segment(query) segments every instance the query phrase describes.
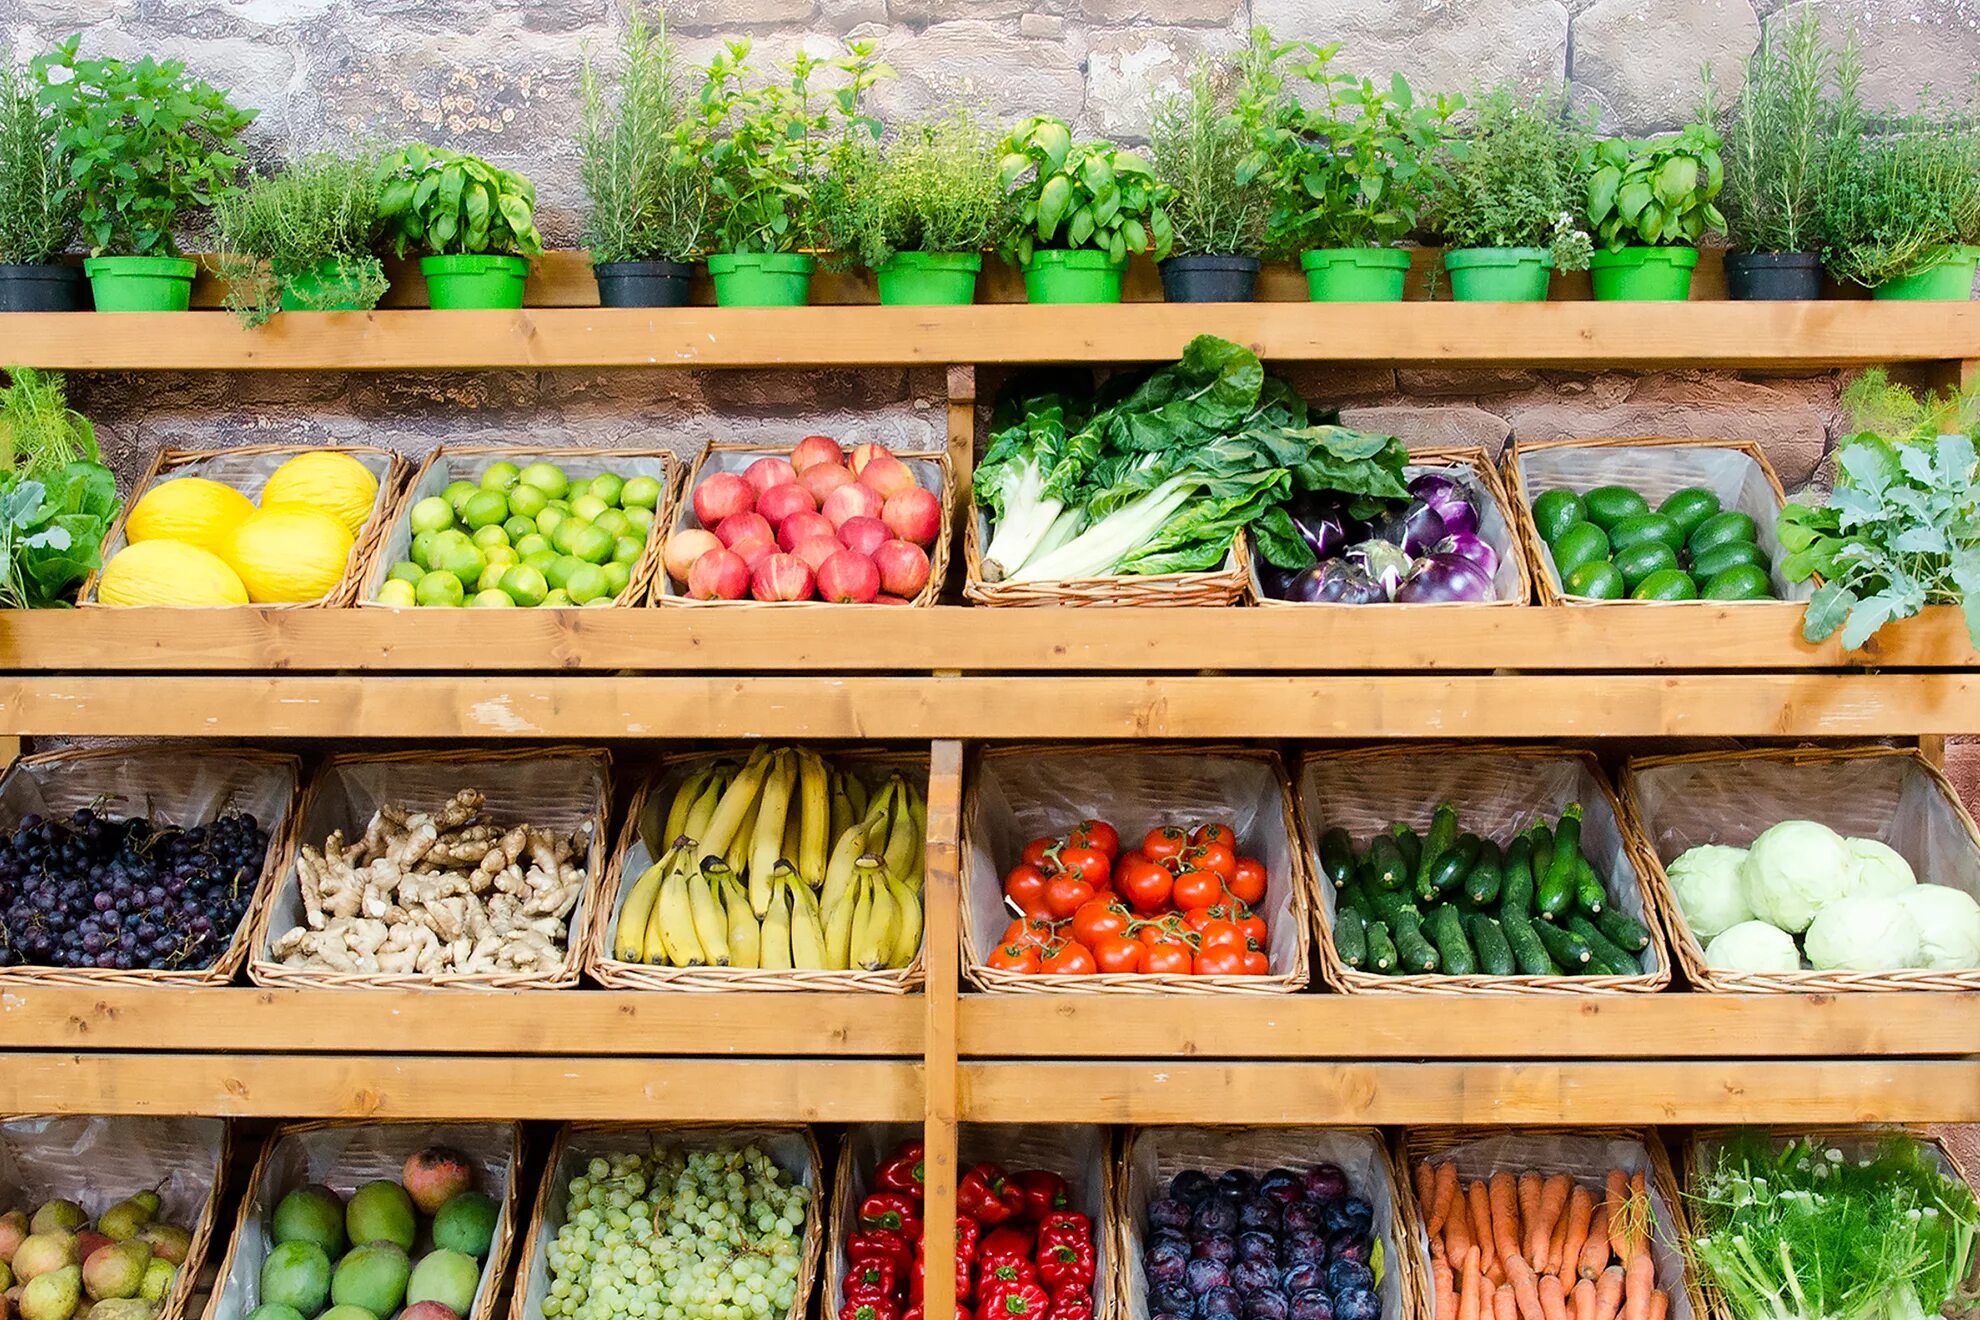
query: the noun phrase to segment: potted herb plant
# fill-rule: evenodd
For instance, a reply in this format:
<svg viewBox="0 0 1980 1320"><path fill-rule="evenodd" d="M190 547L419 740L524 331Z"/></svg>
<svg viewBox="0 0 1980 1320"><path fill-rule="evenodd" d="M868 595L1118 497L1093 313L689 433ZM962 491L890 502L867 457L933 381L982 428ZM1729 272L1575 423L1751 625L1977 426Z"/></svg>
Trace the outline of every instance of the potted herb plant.
<svg viewBox="0 0 1980 1320"><path fill-rule="evenodd" d="M375 250L380 234L375 157L368 153L319 152L292 163L278 174L252 179L241 192L222 199L214 212L221 241L219 269L228 282L227 305L247 327L263 324L279 310L364 310L374 307L389 287Z"/></svg>
<svg viewBox="0 0 1980 1320"><path fill-rule="evenodd" d="M1587 268L1592 244L1576 218L1580 208L1580 163L1587 135L1581 121L1569 117L1561 91L1533 93L1500 86L1479 99L1470 129L1446 147L1443 165L1446 174L1432 203L1435 227L1446 237L1445 267L1450 274L1454 298L1463 301L1545 301L1551 271Z"/></svg>
<svg viewBox="0 0 1980 1320"><path fill-rule="evenodd" d="M1687 300L1698 257L1696 243L1704 234L1724 229L1725 219L1714 202L1725 180L1719 133L1705 118L1672 135L1648 139L1606 138L1590 149L1585 189L1587 218L1594 231L1595 248L1589 265L1597 300Z"/></svg>
<svg viewBox="0 0 1980 1320"><path fill-rule="evenodd" d="M1833 173L1854 148L1859 116L1857 82L1861 64L1852 45L1839 54L1826 44L1815 6L1803 2L1790 23L1764 25L1759 46L1747 64L1743 86L1725 123L1725 187L1719 201L1734 248L1724 259L1729 297L1741 300L1813 300L1821 293L1822 205Z"/></svg>
<svg viewBox="0 0 1980 1320"><path fill-rule="evenodd" d="M909 125L880 144L860 136L848 136L834 152L831 171L821 190L822 221L836 265L863 265L876 273L881 303L891 305L961 305L973 302L984 251L993 239L1003 197L997 179L998 137L970 111L961 107L940 118Z"/></svg>
<svg viewBox="0 0 1980 1320"><path fill-rule="evenodd" d="M807 249L818 239L821 214L815 204L827 162L839 138L858 131L877 139L882 126L859 110L860 99L876 80L892 72L874 58L871 43L852 43L847 56L822 61L800 49L785 80L748 86L750 43L747 38L731 42L709 65L701 95L701 129L714 217L714 249L707 260L720 306L800 306L806 304L817 258ZM820 70L838 71L844 80L826 96L811 85Z"/></svg>
<svg viewBox="0 0 1980 1320"><path fill-rule="evenodd" d="M1271 48L1260 32L1240 63L1217 65L1203 59L1193 68L1186 90L1159 106L1152 127L1150 153L1156 176L1172 195L1166 209L1172 222L1173 246L1160 268L1165 296L1171 302L1252 301L1265 239L1267 200L1261 157L1255 160L1250 122L1272 119L1281 102Z"/></svg>
<svg viewBox="0 0 1980 1320"><path fill-rule="evenodd" d="M101 460L92 424L69 407L62 375L14 366L0 392L0 608L60 608L72 605L78 587L101 565L100 548L118 509L115 477Z"/></svg>
<svg viewBox="0 0 1980 1320"><path fill-rule="evenodd" d="M1120 301L1128 259L1131 253L1149 252L1159 261L1169 254L1174 239L1166 207L1171 192L1142 157L1104 141L1073 143L1069 126L1057 118L1036 115L1016 127L1001 146L1000 183L1012 192L1002 249L1022 267L1031 303L1104 303Z"/></svg>
<svg viewBox="0 0 1980 1320"><path fill-rule="evenodd" d="M377 214L401 259L411 250L423 251L420 267L427 281L430 307L444 310L521 308L529 267L528 257L544 251L534 220L535 188L524 175L496 167L476 157L416 142L386 155L379 164Z"/></svg>
<svg viewBox="0 0 1980 1320"><path fill-rule="evenodd" d="M1834 277L1869 286L1878 299L1969 299L1980 260L1980 121L1967 112L1943 111L1896 118L1860 135L1853 151L1844 154L1830 182L1825 204L1826 261Z"/></svg>
<svg viewBox="0 0 1980 1320"><path fill-rule="evenodd" d="M79 57L80 36L72 36L32 64L41 85L37 96L56 121L58 145L69 161L70 184L62 193L76 198L82 232L93 254L84 262L98 311L184 311L188 306L197 263L179 255L173 230L185 212L210 206L233 191L244 160L235 152L239 137L257 113L234 108L224 92L189 74L182 62L145 57L135 62Z"/></svg>
<svg viewBox="0 0 1980 1320"><path fill-rule="evenodd" d="M80 311L88 309L88 288L80 268L59 263L75 232L75 199L67 189L66 159L57 142L53 119L40 107L32 81L18 65L0 62L0 311Z"/></svg>
<svg viewBox="0 0 1980 1320"><path fill-rule="evenodd" d="M608 103L603 80L587 54L582 77L581 177L591 204L584 228L602 303L606 307L676 307L688 304L694 261L702 247L709 200L702 163L693 144L695 121L679 72L677 51L667 35L664 18L652 25L635 6L622 38L622 66L615 102Z"/></svg>

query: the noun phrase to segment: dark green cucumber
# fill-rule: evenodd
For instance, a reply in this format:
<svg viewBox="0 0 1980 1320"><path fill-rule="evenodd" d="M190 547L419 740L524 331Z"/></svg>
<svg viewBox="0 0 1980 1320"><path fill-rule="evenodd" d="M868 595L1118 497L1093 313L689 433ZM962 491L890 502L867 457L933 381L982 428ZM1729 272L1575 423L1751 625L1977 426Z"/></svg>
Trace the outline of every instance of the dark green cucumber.
<svg viewBox="0 0 1980 1320"><path fill-rule="evenodd" d="M1559 925L1546 921L1536 921L1532 929L1555 962L1571 974L1586 974L1592 970L1593 953L1586 941Z"/></svg>
<svg viewBox="0 0 1980 1320"><path fill-rule="evenodd" d="M1475 906L1484 906L1497 900L1503 887L1504 867L1503 856L1497 844L1485 839L1480 844L1477 858L1464 880L1463 890L1466 898Z"/></svg>
<svg viewBox="0 0 1980 1320"><path fill-rule="evenodd" d="M1433 813L1432 821L1423 842L1421 853L1414 875L1417 891L1426 900L1438 890L1432 886L1432 876L1443 858L1452 848L1458 837L1458 815L1453 803L1446 801L1438 804Z"/></svg>
<svg viewBox="0 0 1980 1320"><path fill-rule="evenodd" d="M1523 915L1501 912L1501 927L1520 974L1532 976L1557 975L1558 971L1534 930L1535 923L1531 922Z"/></svg>
<svg viewBox="0 0 1980 1320"><path fill-rule="evenodd" d="M1533 878L1531 866L1533 840L1522 834L1514 838L1505 853L1500 894L1500 906L1502 913L1509 910L1521 916L1529 916L1532 910Z"/></svg>
<svg viewBox="0 0 1980 1320"><path fill-rule="evenodd" d="M1626 952L1639 952L1649 947L1651 940L1649 931L1638 921L1618 908L1609 907L1595 919L1595 924L1610 940Z"/></svg>
<svg viewBox="0 0 1980 1320"><path fill-rule="evenodd" d="M1359 912L1351 907L1342 907L1336 911L1333 932L1336 951L1342 962L1352 968L1361 968L1364 964L1366 956L1365 924Z"/></svg>
<svg viewBox="0 0 1980 1320"><path fill-rule="evenodd" d="M1319 863L1323 874L1338 888L1349 884L1354 875L1354 859L1351 839L1345 830L1335 827L1322 834L1319 844Z"/></svg>
<svg viewBox="0 0 1980 1320"><path fill-rule="evenodd" d="M1399 916L1412 920L1420 919L1420 913L1410 893L1404 890L1368 890L1365 896L1365 906L1371 913L1371 919L1378 919L1390 925L1393 933Z"/></svg>
<svg viewBox="0 0 1980 1320"><path fill-rule="evenodd" d="M1389 923L1394 938L1397 955L1397 964L1404 974L1435 973L1440 967L1440 958L1435 948L1423 933L1419 919L1413 910L1394 912Z"/></svg>
<svg viewBox="0 0 1980 1320"><path fill-rule="evenodd" d="M1424 924L1425 932L1434 943L1438 952L1443 974L1461 976L1473 974L1477 968L1476 957L1465 936L1462 917L1454 904L1441 904L1430 913Z"/></svg>
<svg viewBox="0 0 1980 1320"><path fill-rule="evenodd" d="M1544 876L1536 870L1535 908L1543 918L1554 919L1564 914L1572 903L1576 889L1581 809L1579 804L1569 804L1555 830L1551 845L1551 853Z"/></svg>
<svg viewBox="0 0 1980 1320"><path fill-rule="evenodd" d="M1361 917L1364 923L1377 917L1374 907L1367 897L1369 891L1364 884L1357 882L1343 887L1338 891L1336 905L1338 911L1352 910Z"/></svg>
<svg viewBox="0 0 1980 1320"><path fill-rule="evenodd" d="M1487 975L1508 976L1515 974L1517 966L1504 932L1499 922L1483 914L1474 914L1468 919L1466 926L1476 953L1480 971Z"/></svg>
<svg viewBox="0 0 1980 1320"><path fill-rule="evenodd" d="M1395 974L1397 970L1397 952L1389 931L1384 923L1377 921L1367 924L1365 932L1366 951L1364 961L1364 970L1386 974Z"/></svg>
<svg viewBox="0 0 1980 1320"><path fill-rule="evenodd" d="M1578 855L1576 859L1577 874L1575 904L1583 914L1592 917L1600 915L1607 905L1607 895L1606 888L1601 878L1585 855Z"/></svg>
<svg viewBox="0 0 1980 1320"><path fill-rule="evenodd" d="M1554 853L1552 831L1543 823L1537 822L1526 832L1530 842L1530 866L1534 897L1537 901L1538 892L1549 871Z"/></svg>
<svg viewBox="0 0 1980 1320"><path fill-rule="evenodd" d="M1595 960L1603 962L1617 975L1637 975L1641 970L1636 955L1625 951L1610 940L1585 916L1574 914L1566 920L1565 929L1581 938L1590 948Z"/></svg>
<svg viewBox="0 0 1980 1320"><path fill-rule="evenodd" d="M1371 879L1375 890L1388 891L1400 889L1409 882L1409 871L1401 850L1394 836L1385 834L1377 837L1371 845L1369 857L1373 872Z"/></svg>
<svg viewBox="0 0 1980 1320"><path fill-rule="evenodd" d="M1421 863L1422 849L1422 840L1412 828L1400 821L1391 825L1390 834L1397 844L1407 869L1406 883L1414 878L1416 870Z"/></svg>
<svg viewBox="0 0 1980 1320"><path fill-rule="evenodd" d="M1418 898L1427 903L1439 895L1456 893L1478 857L1481 842L1477 836L1467 833L1459 836L1418 883Z"/></svg>

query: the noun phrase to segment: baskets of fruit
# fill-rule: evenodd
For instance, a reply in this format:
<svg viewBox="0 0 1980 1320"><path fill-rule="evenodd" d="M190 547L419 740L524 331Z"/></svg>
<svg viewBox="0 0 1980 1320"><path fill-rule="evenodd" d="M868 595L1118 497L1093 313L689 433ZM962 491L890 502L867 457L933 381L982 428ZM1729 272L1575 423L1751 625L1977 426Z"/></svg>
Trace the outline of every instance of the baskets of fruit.
<svg viewBox="0 0 1980 1320"><path fill-rule="evenodd" d="M636 791L589 924L584 969L593 979L610 988L697 991L849 990L904 994L922 983L922 884L926 847L927 753L858 749L822 753L809 747L762 748L722 753L697 752L667 757Z"/></svg>
<svg viewBox="0 0 1980 1320"><path fill-rule="evenodd" d="M9 1311L28 1320L70 1320L93 1314L100 1320L179 1320L193 1295L211 1238L230 1148L228 1124L218 1118L115 1116L16 1117L0 1123L0 1184L19 1199L0 1212L0 1234L12 1284Z"/></svg>
<svg viewBox="0 0 1980 1320"><path fill-rule="evenodd" d="M253 932L249 975L259 985L322 988L562 988L577 984L583 933L603 870L611 763L605 750L563 747L334 755L324 762L302 797L274 891Z"/></svg>
<svg viewBox="0 0 1980 1320"><path fill-rule="evenodd" d="M1275 752L1241 747L1121 746L1002 746L980 754L964 802L961 933L965 973L978 988L999 992L1290 993L1308 984L1309 900L1286 772Z"/></svg>
<svg viewBox="0 0 1980 1320"><path fill-rule="evenodd" d="M1810 583L1789 583L1781 573L1776 524L1787 499L1779 480L1759 445L1733 440L1655 438L1571 440L1514 445L1507 450L1505 465L1522 542L1534 565L1543 604L1799 601L1811 595Z"/></svg>
<svg viewBox="0 0 1980 1320"><path fill-rule="evenodd" d="M85 583L77 600L84 605L262 605L280 608L349 605L356 597L388 523L388 513L409 469L404 460L387 449L355 445L333 449L293 444L263 444L216 451L160 450L111 528L102 548L103 568Z"/></svg>
<svg viewBox="0 0 1980 1320"><path fill-rule="evenodd" d="M0 980L86 987L109 984L226 984L246 960L255 925L271 901L299 790L300 762L292 755L247 749L151 745L71 749L23 756L0 779Z"/></svg>
<svg viewBox="0 0 1980 1320"><path fill-rule="evenodd" d="M204 1320L319 1320L360 1320L397 1314L405 1320L491 1320L511 1249L519 1206L521 1131L514 1123L334 1122L291 1123L277 1128L259 1153Z"/></svg>
<svg viewBox="0 0 1980 1320"><path fill-rule="evenodd" d="M656 602L663 605L707 605L729 603L865 603L931 605L939 595L947 571L953 475L948 454L942 450L894 451L876 441L857 444L848 453L835 439L814 435L801 440L787 453L747 442L713 442L704 448L689 477L665 550L665 573Z"/></svg>
<svg viewBox="0 0 1980 1320"><path fill-rule="evenodd" d="M1322 975L1342 993L1594 994L1657 991L1671 980L1658 902L1639 871L1630 823L1592 754L1544 748L1453 744L1313 752L1301 764L1298 786L1299 825L1309 850Z"/></svg>
<svg viewBox="0 0 1980 1320"><path fill-rule="evenodd" d="M448 446L434 452L411 480L365 577L362 601L376 606L526 606L640 605L659 567L657 524L664 526L667 499L676 478L676 459L665 451L584 448L531 450L508 446Z"/></svg>

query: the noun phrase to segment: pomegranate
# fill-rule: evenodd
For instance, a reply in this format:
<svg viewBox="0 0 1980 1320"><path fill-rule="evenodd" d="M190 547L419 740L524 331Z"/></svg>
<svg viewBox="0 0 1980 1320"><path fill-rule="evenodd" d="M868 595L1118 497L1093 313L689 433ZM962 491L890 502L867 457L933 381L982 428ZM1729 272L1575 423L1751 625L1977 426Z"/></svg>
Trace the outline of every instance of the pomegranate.
<svg viewBox="0 0 1980 1320"><path fill-rule="evenodd" d="M716 473L704 479L696 488L693 495L694 514L703 526L711 528L730 516L754 509L755 491L741 476L731 473Z"/></svg>
<svg viewBox="0 0 1980 1320"><path fill-rule="evenodd" d="M669 576L679 583L686 583L693 564L704 554L710 550L722 548L722 542L713 532L697 528L680 530L668 537L664 548L663 561Z"/></svg>
<svg viewBox="0 0 1980 1320"><path fill-rule="evenodd" d="M820 505L831 492L842 486L853 484L856 479L849 469L838 463L820 463L804 469L799 474L797 483L812 494Z"/></svg>
<svg viewBox="0 0 1980 1320"><path fill-rule="evenodd" d="M844 548L836 538L828 536L814 536L798 545L790 552L802 559L816 574L826 560L842 552Z"/></svg>
<svg viewBox="0 0 1980 1320"><path fill-rule="evenodd" d="M794 554L773 553L754 566L751 577L751 593L758 601L800 601L812 597L814 580L811 569Z"/></svg>
<svg viewBox="0 0 1980 1320"><path fill-rule="evenodd" d="M883 544L894 536L886 524L878 517L861 516L847 519L838 529L838 537L846 547L870 557Z"/></svg>
<svg viewBox="0 0 1980 1320"><path fill-rule="evenodd" d="M883 452L872 457L858 476L858 482L873 489L885 499L916 486L915 478L905 464L891 455Z"/></svg>
<svg viewBox="0 0 1980 1320"><path fill-rule="evenodd" d="M878 518L884 507L883 497L869 486L856 483L830 492L820 511L838 528L849 519L860 516Z"/></svg>
<svg viewBox="0 0 1980 1320"><path fill-rule="evenodd" d="M886 542L874 552L873 559L880 575L882 589L888 593L911 599L923 589L929 578L930 564L926 553L918 546L906 541L897 539Z"/></svg>
<svg viewBox="0 0 1980 1320"><path fill-rule="evenodd" d="M818 508L816 498L801 485L794 481L766 489L758 498L756 510L774 526L780 527L787 518L801 512L815 512Z"/></svg>
<svg viewBox="0 0 1980 1320"><path fill-rule="evenodd" d="M753 511L731 515L715 525L715 535L724 545L732 549L739 540L753 539L774 540L775 532L770 522L761 514Z"/></svg>
<svg viewBox="0 0 1980 1320"><path fill-rule="evenodd" d="M753 537L737 542L731 549L752 571L765 558L777 552L777 547L771 540Z"/></svg>
<svg viewBox="0 0 1980 1320"><path fill-rule="evenodd" d="M933 493L919 486L914 486L890 496L886 502L881 516L886 526L896 537L925 547L933 543L938 533L941 519L941 503Z"/></svg>
<svg viewBox="0 0 1980 1320"><path fill-rule="evenodd" d="M820 599L840 603L869 603L879 594L880 572L870 557L850 550L842 550L832 555L817 571L816 583Z"/></svg>
<svg viewBox="0 0 1980 1320"><path fill-rule="evenodd" d="M804 438L795 446L790 457L791 466L800 477L812 467L825 464L840 466L844 464L844 456L840 446L834 439L820 435L812 435Z"/></svg>
<svg viewBox="0 0 1980 1320"><path fill-rule="evenodd" d="M777 539L779 548L789 553L806 541L822 536L836 539L834 526L823 514L808 511L795 513L785 520L778 529Z"/></svg>
<svg viewBox="0 0 1980 1320"><path fill-rule="evenodd" d="M792 483L797 479L792 463L782 457L766 456L751 463L744 471L743 476L759 495L777 486Z"/></svg>
<svg viewBox="0 0 1980 1320"><path fill-rule="evenodd" d="M690 572L687 587L688 597L703 600L739 600L749 593L750 570L746 562L731 549L715 549L699 557Z"/></svg>

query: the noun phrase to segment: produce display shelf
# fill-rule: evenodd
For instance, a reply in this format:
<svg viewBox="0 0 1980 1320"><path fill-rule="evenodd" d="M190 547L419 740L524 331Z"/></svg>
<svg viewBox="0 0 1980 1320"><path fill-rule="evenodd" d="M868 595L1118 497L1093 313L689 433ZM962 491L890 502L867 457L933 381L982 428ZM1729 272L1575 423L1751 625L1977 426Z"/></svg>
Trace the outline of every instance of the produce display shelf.
<svg viewBox="0 0 1980 1320"><path fill-rule="evenodd" d="M517 311L388 310L340 313L287 313L255 331L246 331L227 313L13 314L0 327L0 361L74 370L374 370L645 367L708 368L1156 362L1174 359L1195 335L1212 334L1247 344L1268 360L1456 366L1520 365L1577 369L1678 367L1791 369L1980 358L1980 305L1934 303L1928 316L1903 303L1841 300L1803 303L1411 303L1338 306L1297 303L1040 306L1013 304L942 307L823 306L764 309L694 307L679 309L534 308Z"/></svg>
<svg viewBox="0 0 1980 1320"><path fill-rule="evenodd" d="M799 611L759 608L482 611L350 609L164 608L0 612L0 670L80 673L369 671L576 673L582 671L860 673L932 671L1049 672L1469 670L1604 671L1975 667L1980 658L1955 607L1934 607L1879 632L1861 652L1803 640L1800 603L1496 610L1409 605L1297 609L863 608L844 606Z"/></svg>

